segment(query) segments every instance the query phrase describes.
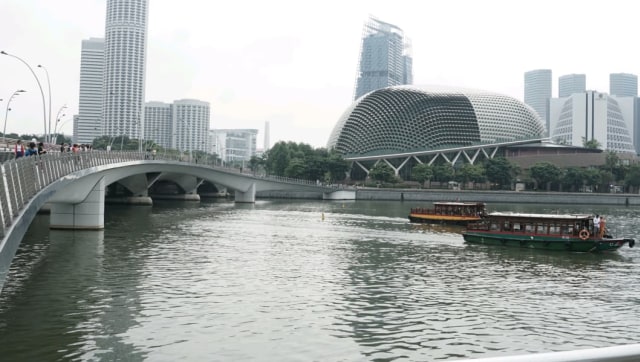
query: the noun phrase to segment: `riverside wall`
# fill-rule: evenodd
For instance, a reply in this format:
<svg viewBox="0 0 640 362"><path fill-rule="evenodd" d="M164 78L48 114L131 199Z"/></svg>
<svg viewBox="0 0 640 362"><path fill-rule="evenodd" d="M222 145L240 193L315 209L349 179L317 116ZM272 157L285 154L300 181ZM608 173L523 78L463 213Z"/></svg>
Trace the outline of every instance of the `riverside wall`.
<svg viewBox="0 0 640 362"><path fill-rule="evenodd" d="M584 193L541 192L523 191L518 192L510 191L459 190L405 189L358 188L356 192L356 200L412 201L423 201L427 202L446 201L501 203L559 204L609 205L634 206L640 205L640 194ZM293 192L275 191L273 192L260 192L256 194L256 198L301 199L322 199L322 192Z"/></svg>

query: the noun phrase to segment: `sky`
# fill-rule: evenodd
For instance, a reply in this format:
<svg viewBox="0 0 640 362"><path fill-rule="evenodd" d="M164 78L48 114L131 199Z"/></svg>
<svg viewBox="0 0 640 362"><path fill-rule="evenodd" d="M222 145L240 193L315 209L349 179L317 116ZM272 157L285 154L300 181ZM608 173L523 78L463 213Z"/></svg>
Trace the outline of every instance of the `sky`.
<svg viewBox="0 0 640 362"><path fill-rule="evenodd" d="M211 103L210 128L258 128L258 148L263 147L265 122L270 123L270 145L282 140L325 147L333 127L353 99L363 25L370 15L400 27L412 43L414 85L436 85L480 89L499 93L523 100L524 72L535 69L553 69L553 94L557 97L557 77L573 73L587 74L587 89L609 92L609 73L640 73L640 59L636 42L639 34L638 17L628 1L466 0L437 1L427 0L326 0L322 1L278 0L211 1L207 0L150 0L146 70L146 101L172 102L181 99L196 99ZM61 115L58 130L72 134L72 116L78 112L81 41L93 37L104 38L106 0L1 0L0 5L0 49L19 57L29 64L42 84L45 102L33 75L27 66L15 58L0 55L0 111L4 113L7 132L42 134L49 121L49 96L51 100L51 123L55 125L57 114ZM7 100L19 88L27 91L12 99L7 112ZM43 68L49 72L49 84Z"/></svg>

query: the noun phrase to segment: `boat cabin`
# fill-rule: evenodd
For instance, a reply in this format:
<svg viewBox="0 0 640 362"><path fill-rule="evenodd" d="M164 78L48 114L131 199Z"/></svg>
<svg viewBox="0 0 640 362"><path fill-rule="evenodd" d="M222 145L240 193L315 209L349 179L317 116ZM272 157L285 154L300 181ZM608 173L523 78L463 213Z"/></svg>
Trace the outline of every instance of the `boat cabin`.
<svg viewBox="0 0 640 362"><path fill-rule="evenodd" d="M566 236L573 237L580 236L584 236L588 237L594 234L593 216L586 214L568 214L564 215L554 214L534 214L493 212L489 214L480 222L467 225L467 230L481 230L499 233L517 233L543 235ZM584 233L585 229L589 234Z"/></svg>

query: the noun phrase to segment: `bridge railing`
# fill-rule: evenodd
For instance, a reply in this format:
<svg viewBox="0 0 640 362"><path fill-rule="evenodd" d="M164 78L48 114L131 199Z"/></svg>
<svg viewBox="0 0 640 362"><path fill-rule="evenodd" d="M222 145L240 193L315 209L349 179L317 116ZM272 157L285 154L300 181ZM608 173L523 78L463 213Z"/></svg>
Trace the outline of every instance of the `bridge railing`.
<svg viewBox="0 0 640 362"><path fill-rule="evenodd" d="M11 159L0 164L0 239L4 238L6 231L12 224L13 220L28 202L33 197L44 188L62 177L87 168L130 161L147 160L159 160L185 162L223 170L227 172L241 173L241 170L216 165L216 160L208 157L191 159L182 155L162 154L153 154L149 152L114 151L85 151L83 152L50 152L36 156L29 156ZM300 185L311 185L320 186L317 182L274 176L264 176L260 178L274 181Z"/></svg>

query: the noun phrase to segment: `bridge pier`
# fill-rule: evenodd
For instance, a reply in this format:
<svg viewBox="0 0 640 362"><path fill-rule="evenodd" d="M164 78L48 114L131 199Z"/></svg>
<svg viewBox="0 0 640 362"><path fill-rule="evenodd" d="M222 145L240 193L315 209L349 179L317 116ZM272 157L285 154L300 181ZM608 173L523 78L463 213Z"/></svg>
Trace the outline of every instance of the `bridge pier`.
<svg viewBox="0 0 640 362"><path fill-rule="evenodd" d="M248 190L245 192L241 192L236 190L234 198L236 203L255 203L256 188L255 183L252 183Z"/></svg>
<svg viewBox="0 0 640 362"><path fill-rule="evenodd" d="M106 188L104 178L101 178L81 203L74 204L64 203L51 203L50 220L50 229L71 229L94 230L104 229L104 216L105 194Z"/></svg>

